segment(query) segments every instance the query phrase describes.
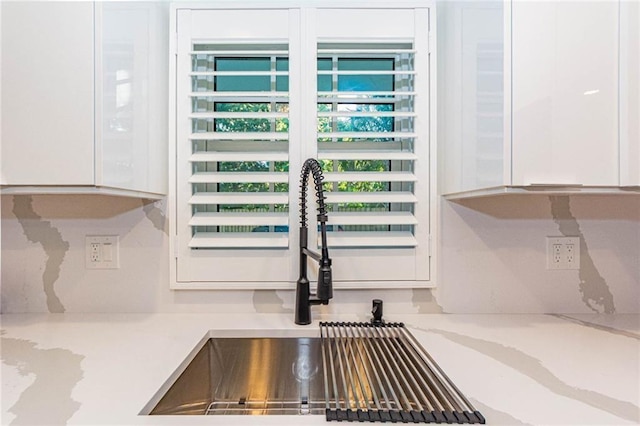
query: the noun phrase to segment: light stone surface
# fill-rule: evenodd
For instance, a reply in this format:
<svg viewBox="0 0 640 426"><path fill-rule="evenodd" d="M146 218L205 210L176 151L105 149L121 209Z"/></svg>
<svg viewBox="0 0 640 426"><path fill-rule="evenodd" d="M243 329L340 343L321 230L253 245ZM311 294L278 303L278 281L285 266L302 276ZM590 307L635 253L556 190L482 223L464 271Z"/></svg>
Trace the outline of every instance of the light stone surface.
<svg viewBox="0 0 640 426"><path fill-rule="evenodd" d="M330 314L368 311L373 298L383 298L387 313L557 313L640 313L640 197L590 196L555 197L531 195L468 200L458 203L440 200L438 234L433 246L438 258L434 262L435 289L407 289L335 290L335 299L321 311ZM129 313L289 313L293 308L296 291L263 288L255 291L170 290L168 221L173 220L164 200L146 203L138 199L100 196L0 196L1 236L0 313L92 312ZM546 269L545 236L579 235L582 251L580 270L564 271ZM113 270L89 270L85 268L85 235L118 235L120 243L120 268ZM333 256L334 264L340 262L339 256Z"/></svg>
<svg viewBox="0 0 640 426"><path fill-rule="evenodd" d="M317 334L317 320L362 321L366 315L350 314L323 316L314 311L316 323L306 327L295 326L291 314L7 314L0 316L0 348L2 388L1 424L133 425L137 424L176 425L224 424L245 425L325 424L324 416L249 416L227 417L143 416L138 414L199 341L211 330L286 330L305 330ZM492 425L541 424L609 425L638 424L640 419L640 315L498 315L408 314L386 316L389 321L403 321L453 381Z"/></svg>

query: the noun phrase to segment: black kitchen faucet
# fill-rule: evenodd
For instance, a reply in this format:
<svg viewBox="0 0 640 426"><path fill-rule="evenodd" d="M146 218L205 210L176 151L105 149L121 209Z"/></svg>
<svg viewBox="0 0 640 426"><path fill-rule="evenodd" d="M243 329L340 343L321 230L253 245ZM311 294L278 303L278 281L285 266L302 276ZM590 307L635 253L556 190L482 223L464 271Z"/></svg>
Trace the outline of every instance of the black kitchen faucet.
<svg viewBox="0 0 640 426"><path fill-rule="evenodd" d="M304 162L301 172L300 203L300 273L296 288L295 324L306 325L311 323L311 317L310 306L320 304L327 305L333 296L331 262L328 254L326 228L327 217L323 185L323 178L321 167L317 160L310 158ZM320 254L308 249L307 204L307 193L308 179L310 172L313 176L316 193L318 209L317 220L320 228L322 245ZM315 298L310 292L310 285L307 275L307 260L308 256L319 262L319 266L317 287Z"/></svg>

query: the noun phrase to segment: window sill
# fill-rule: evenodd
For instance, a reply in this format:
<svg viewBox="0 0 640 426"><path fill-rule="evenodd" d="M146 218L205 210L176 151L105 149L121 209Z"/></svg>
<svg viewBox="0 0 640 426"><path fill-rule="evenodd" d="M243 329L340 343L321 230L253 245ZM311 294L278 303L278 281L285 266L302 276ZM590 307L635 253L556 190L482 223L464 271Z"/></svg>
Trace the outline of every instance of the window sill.
<svg viewBox="0 0 640 426"><path fill-rule="evenodd" d="M172 282L170 288L173 290L291 290L295 290L296 282ZM349 281L347 282L334 282L333 285L334 290L390 289L436 288L435 282L431 281L382 281L378 282L366 281ZM311 284L312 290L315 289L315 280Z"/></svg>

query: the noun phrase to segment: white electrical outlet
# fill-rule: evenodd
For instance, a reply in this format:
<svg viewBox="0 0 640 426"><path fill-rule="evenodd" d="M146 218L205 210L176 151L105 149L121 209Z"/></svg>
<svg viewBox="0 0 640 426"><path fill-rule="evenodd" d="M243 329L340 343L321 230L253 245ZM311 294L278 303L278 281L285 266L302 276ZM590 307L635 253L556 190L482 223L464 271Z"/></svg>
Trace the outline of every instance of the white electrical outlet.
<svg viewBox="0 0 640 426"><path fill-rule="evenodd" d="M558 270L576 270L580 268L580 237L546 237L547 247L547 269Z"/></svg>
<svg viewBox="0 0 640 426"><path fill-rule="evenodd" d="M85 263L87 269L119 269L119 258L118 254L119 244L118 236L91 236L87 235L85 239L86 243L86 259Z"/></svg>

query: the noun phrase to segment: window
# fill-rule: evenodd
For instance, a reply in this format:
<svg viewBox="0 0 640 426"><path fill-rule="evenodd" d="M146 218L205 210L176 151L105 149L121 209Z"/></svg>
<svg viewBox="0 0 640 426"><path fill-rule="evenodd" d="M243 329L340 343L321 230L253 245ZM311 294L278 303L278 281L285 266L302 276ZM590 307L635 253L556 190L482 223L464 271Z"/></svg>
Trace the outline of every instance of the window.
<svg viewBox="0 0 640 426"><path fill-rule="evenodd" d="M286 46L262 45L221 45L205 43L194 43L191 55L192 66L190 75L192 87L191 98L191 161L192 173L190 178L192 215L189 224L192 236L189 247L193 249L234 248L275 248L288 247L288 213L289 209L288 182L288 59Z"/></svg>
<svg viewBox="0 0 640 426"><path fill-rule="evenodd" d="M430 104L429 10L425 8L387 9L346 8L234 9L181 9L175 6L175 26L177 30L176 60L172 80L176 80L171 202L176 212L171 234L173 288L292 288L298 273L298 200L300 167L306 158L318 157L323 167L329 216L329 245L334 263L335 287L420 286L430 285L431 190L435 185L430 175L433 144ZM318 230L310 228L313 239Z"/></svg>
<svg viewBox="0 0 640 426"><path fill-rule="evenodd" d="M331 247L414 247L417 243L414 234L414 227L418 222L414 214L414 205L417 201L412 185L418 180L412 169L415 160L413 122L414 116L413 63L414 51L411 44L368 44L338 44L318 46L318 156L324 166L328 193L327 198L331 220L329 243Z"/></svg>

